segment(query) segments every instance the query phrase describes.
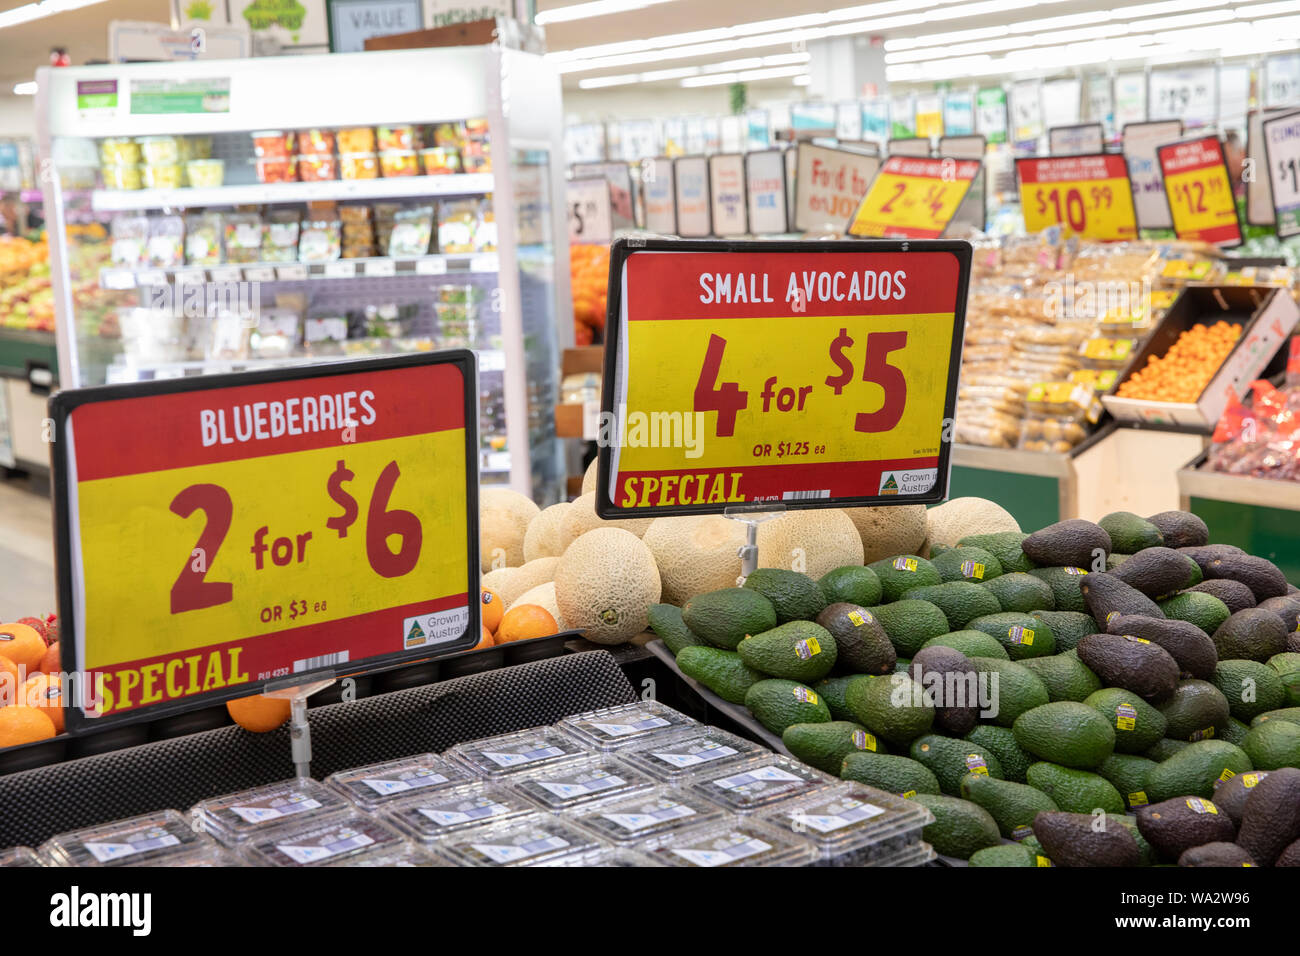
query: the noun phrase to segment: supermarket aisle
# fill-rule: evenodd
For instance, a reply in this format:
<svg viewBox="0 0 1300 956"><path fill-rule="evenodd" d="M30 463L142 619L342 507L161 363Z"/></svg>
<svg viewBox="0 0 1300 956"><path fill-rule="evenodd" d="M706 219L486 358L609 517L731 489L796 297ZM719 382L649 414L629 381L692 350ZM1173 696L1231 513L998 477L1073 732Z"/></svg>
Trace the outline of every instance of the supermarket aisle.
<svg viewBox="0 0 1300 956"><path fill-rule="evenodd" d="M26 481L0 480L0 621L11 620L30 615L42 615L56 611L51 509L49 497L29 491Z"/></svg>

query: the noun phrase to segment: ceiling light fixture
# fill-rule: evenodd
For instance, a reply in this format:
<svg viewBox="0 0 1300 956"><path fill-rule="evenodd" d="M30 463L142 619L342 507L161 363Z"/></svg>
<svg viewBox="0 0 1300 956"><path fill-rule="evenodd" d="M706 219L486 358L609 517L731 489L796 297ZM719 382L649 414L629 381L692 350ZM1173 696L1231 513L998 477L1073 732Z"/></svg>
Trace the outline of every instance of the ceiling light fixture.
<svg viewBox="0 0 1300 956"><path fill-rule="evenodd" d="M534 19L539 26L551 23L567 22L633 11L665 3L672 0L592 0L592 2L579 3L538 12Z"/></svg>
<svg viewBox="0 0 1300 956"><path fill-rule="evenodd" d="M34 81L16 83L13 89L13 94L22 96L35 95L38 89L38 84Z"/></svg>
<svg viewBox="0 0 1300 956"><path fill-rule="evenodd" d="M104 2L106 0L41 0L41 2L31 3L0 12L0 29L13 26L65 12Z"/></svg>

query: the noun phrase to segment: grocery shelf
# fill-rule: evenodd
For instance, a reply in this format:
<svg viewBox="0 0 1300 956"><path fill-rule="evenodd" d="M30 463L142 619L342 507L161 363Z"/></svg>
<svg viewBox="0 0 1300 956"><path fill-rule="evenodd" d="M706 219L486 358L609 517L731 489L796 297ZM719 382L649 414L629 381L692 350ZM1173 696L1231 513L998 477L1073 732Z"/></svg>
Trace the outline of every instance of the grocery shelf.
<svg viewBox="0 0 1300 956"><path fill-rule="evenodd" d="M139 269L105 268L100 271L99 284L102 289L120 290L176 283L248 281L262 282L389 277L411 275L430 276L453 275L459 273L495 273L499 271L499 258L496 252L473 254L437 254L403 259L384 257L342 259L325 262L275 262L221 265L204 267L184 266L166 269Z"/></svg>
<svg viewBox="0 0 1300 956"><path fill-rule="evenodd" d="M376 200L401 198L481 195L493 192L494 178L491 173L465 173L351 180L335 180L308 182L261 183L202 188L192 187L169 189L113 190L104 189L94 190L91 195L92 205L96 211L110 212L170 208L186 208L251 204L302 203L314 201Z"/></svg>

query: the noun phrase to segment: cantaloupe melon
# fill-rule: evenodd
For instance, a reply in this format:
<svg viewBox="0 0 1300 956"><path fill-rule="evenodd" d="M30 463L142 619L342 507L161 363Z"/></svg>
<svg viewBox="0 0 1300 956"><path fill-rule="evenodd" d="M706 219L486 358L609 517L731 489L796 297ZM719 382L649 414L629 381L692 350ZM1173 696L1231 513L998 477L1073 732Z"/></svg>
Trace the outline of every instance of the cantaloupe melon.
<svg viewBox="0 0 1300 956"><path fill-rule="evenodd" d="M603 527L585 533L569 546L556 567L555 581L557 606L568 627L581 630L587 639L600 644L623 644L647 628L649 604L660 602L661 580L651 550L635 535L619 528Z"/></svg>
<svg viewBox="0 0 1300 956"><path fill-rule="evenodd" d="M565 623L563 617L558 608L555 585L554 581L549 581L523 593L510 607L528 604L537 605L547 610L556 620L559 630L563 631L569 629Z"/></svg>
<svg viewBox="0 0 1300 956"><path fill-rule="evenodd" d="M927 532L926 508L922 505L900 505L892 506L849 508L843 509L857 528L864 547L864 563L869 563L888 557L917 553L926 538Z"/></svg>
<svg viewBox="0 0 1300 956"><path fill-rule="evenodd" d="M597 488L597 475L599 458L595 458L589 465L584 473L581 491L583 495L594 493Z"/></svg>
<svg viewBox="0 0 1300 956"><path fill-rule="evenodd" d="M546 507L529 523L523 542L523 554L525 562L545 557L557 557L562 554L567 542L562 533L564 516L571 507L570 502L563 502Z"/></svg>
<svg viewBox="0 0 1300 956"><path fill-rule="evenodd" d="M573 502L571 508L563 515L561 541L566 547L585 533L598 528L618 528L629 532L640 538L655 519L649 518L616 519L607 521L599 517L595 511L595 492L582 495Z"/></svg>
<svg viewBox="0 0 1300 956"><path fill-rule="evenodd" d="M735 586L741 570L739 548L745 544L745 526L741 523L718 515L655 518L642 539L654 556L661 577L663 601L680 607L696 595Z"/></svg>
<svg viewBox="0 0 1300 956"><path fill-rule="evenodd" d="M758 525L758 567L794 569L816 580L835 568L863 563L863 542L853 521L840 509L792 511Z"/></svg>
<svg viewBox="0 0 1300 956"><path fill-rule="evenodd" d="M993 501L976 497L965 497L951 500L927 511L928 543L954 547L961 538L972 535L1012 531L1021 532L1017 521L1011 514Z"/></svg>
<svg viewBox="0 0 1300 956"><path fill-rule="evenodd" d="M481 582L483 587L492 589L508 608L523 593L553 579L559 558L547 557L534 560L516 568L504 568L488 572L482 578Z"/></svg>
<svg viewBox="0 0 1300 956"><path fill-rule="evenodd" d="M529 524L541 511L530 498L508 488L482 487L479 494L481 566L483 572L506 567L518 567L524 563L523 541Z"/></svg>

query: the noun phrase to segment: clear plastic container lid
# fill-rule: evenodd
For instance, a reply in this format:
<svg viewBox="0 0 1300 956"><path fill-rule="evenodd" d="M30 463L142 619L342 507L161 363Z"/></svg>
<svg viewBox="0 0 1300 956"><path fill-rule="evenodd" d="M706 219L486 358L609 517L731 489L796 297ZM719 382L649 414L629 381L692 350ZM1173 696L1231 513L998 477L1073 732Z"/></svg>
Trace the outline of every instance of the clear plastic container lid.
<svg viewBox="0 0 1300 956"><path fill-rule="evenodd" d="M919 843L922 828L934 820L931 814L923 805L873 788L855 784L843 784L821 792L785 802L764 812L760 818L775 827L800 835L817 847L822 858L827 859L859 851L891 841ZM902 846L884 851L894 856L901 851Z"/></svg>
<svg viewBox="0 0 1300 956"><path fill-rule="evenodd" d="M382 816L404 833L425 844L442 839L450 834L492 822L503 822L537 814L537 807L522 795L502 787L489 784L471 783L412 796L385 806Z"/></svg>
<svg viewBox="0 0 1300 956"><path fill-rule="evenodd" d="M556 727L590 748L605 751L624 749L643 741L673 731L698 725L697 721L656 701L637 702L569 716L558 722Z"/></svg>
<svg viewBox="0 0 1300 956"><path fill-rule="evenodd" d="M616 847L605 847L588 853L557 857L534 865L541 867L657 867L665 865L651 856L628 849Z"/></svg>
<svg viewBox="0 0 1300 956"><path fill-rule="evenodd" d="M195 830L180 813L171 809L57 835L41 846L41 853L56 866L109 866L122 865L129 860L133 864L166 865L170 858L190 851L197 847L211 845L211 838Z"/></svg>
<svg viewBox="0 0 1300 956"><path fill-rule="evenodd" d="M373 810L399 799L407 798L415 792L442 789L472 780L473 776L467 769L431 753L419 755L338 772L327 778L325 784L365 810Z"/></svg>
<svg viewBox="0 0 1300 956"><path fill-rule="evenodd" d="M701 725L676 734L650 740L619 754L620 758L662 782L676 783L704 770L753 757L760 757L772 753L764 747L715 727Z"/></svg>
<svg viewBox="0 0 1300 956"><path fill-rule="evenodd" d="M656 782L643 772L610 756L597 756L577 761L559 763L510 777L506 785L546 810L560 812L588 805L594 802L649 791L655 787Z"/></svg>
<svg viewBox="0 0 1300 956"><path fill-rule="evenodd" d="M571 817L574 823L594 833L612 844L629 846L665 833L722 820L726 811L690 790L667 787L660 787L653 791L628 798L608 801L582 808Z"/></svg>
<svg viewBox="0 0 1300 956"><path fill-rule="evenodd" d="M438 860L422 848L405 841L398 844L387 845L374 849L347 854L323 865L329 867L420 867L449 865L446 861Z"/></svg>
<svg viewBox="0 0 1300 956"><path fill-rule="evenodd" d="M691 789L728 810L740 814L751 813L768 807L775 803L813 794L834 785L836 781L813 767L783 755L771 754L764 757L701 774L693 780Z"/></svg>
<svg viewBox="0 0 1300 956"><path fill-rule="evenodd" d="M888 856L862 863L863 867L918 867L923 866L935 859L937 855L929 843L918 842L909 845L895 853Z"/></svg>
<svg viewBox="0 0 1300 956"><path fill-rule="evenodd" d="M281 826L246 844L242 852L248 862L254 865L291 867L316 866L339 862L348 856L403 847L405 840L395 829L377 817L355 811L341 816L314 817L303 820L300 826Z"/></svg>
<svg viewBox="0 0 1300 956"><path fill-rule="evenodd" d="M439 850L459 865L478 866L528 866L566 856L589 853L604 845L595 837L557 817L541 814L514 822L491 824L466 830L447 838L439 846Z"/></svg>
<svg viewBox="0 0 1300 956"><path fill-rule="evenodd" d="M755 820L731 817L719 823L694 827L653 838L636 848L666 865L682 867L767 866L804 866L816 861L817 851L808 841Z"/></svg>
<svg viewBox="0 0 1300 956"><path fill-rule="evenodd" d="M122 866L137 867L150 867L154 866L203 868L218 867L238 867L243 865L234 852L209 839L202 845L160 861L145 859L136 860L128 858Z"/></svg>
<svg viewBox="0 0 1300 956"><path fill-rule="evenodd" d="M0 867L40 867L45 865L37 853L28 847L15 847L0 851Z"/></svg>
<svg viewBox="0 0 1300 956"><path fill-rule="evenodd" d="M443 755L453 757L479 777L496 778L562 761L577 759L586 755L586 750L570 737L550 727L538 727L530 730L457 744Z"/></svg>
<svg viewBox="0 0 1300 956"><path fill-rule="evenodd" d="M324 814L340 813L350 809L350 804L338 793L311 779L302 780L292 779L202 801L193 808L192 813L205 829L224 845L233 846L244 842L267 830L294 823L304 815L315 817Z"/></svg>

